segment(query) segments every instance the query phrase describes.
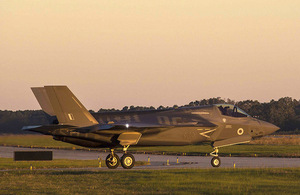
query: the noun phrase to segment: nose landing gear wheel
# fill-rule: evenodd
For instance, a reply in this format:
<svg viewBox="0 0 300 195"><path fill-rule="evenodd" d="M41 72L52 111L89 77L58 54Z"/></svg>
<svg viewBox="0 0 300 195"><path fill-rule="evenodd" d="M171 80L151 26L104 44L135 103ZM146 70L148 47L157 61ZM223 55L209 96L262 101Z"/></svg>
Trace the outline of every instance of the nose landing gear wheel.
<svg viewBox="0 0 300 195"><path fill-rule="evenodd" d="M211 165L214 167L219 167L221 164L220 158L216 156L214 157L213 157L211 161Z"/></svg>
<svg viewBox="0 0 300 195"><path fill-rule="evenodd" d="M120 162L120 160L117 154L109 154L106 158L106 164L109 169L115 169L119 166Z"/></svg>
<svg viewBox="0 0 300 195"><path fill-rule="evenodd" d="M133 155L128 153L124 154L121 158L121 164L124 169L130 169L134 166L135 162L135 159Z"/></svg>

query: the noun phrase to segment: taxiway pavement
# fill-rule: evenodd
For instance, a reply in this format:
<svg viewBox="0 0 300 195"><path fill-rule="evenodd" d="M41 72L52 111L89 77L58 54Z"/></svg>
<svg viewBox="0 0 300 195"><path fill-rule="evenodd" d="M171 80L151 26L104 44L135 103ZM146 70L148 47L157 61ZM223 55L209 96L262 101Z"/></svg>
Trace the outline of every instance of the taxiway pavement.
<svg viewBox="0 0 300 195"><path fill-rule="evenodd" d="M148 161L148 158L150 158L150 165L144 166L136 166L133 168L134 170L147 169L161 169L184 168L212 168L210 162L212 157L208 156L183 156L163 155L141 154L133 154L136 161ZM231 168L235 165L236 168L283 168L300 167L300 158L287 158L265 157L224 157L220 156L221 160L221 167L226 168ZM14 151L53 151L53 159L66 159L83 160L87 160L98 159L98 157L104 160L108 154L102 152L79 150L68 150L48 149L28 148L8 147L0 146L0 157L5 158L13 158L14 154ZM121 157L123 153L116 153ZM169 160L169 165L167 165L167 160ZM177 157L179 162L177 164ZM122 169L120 166L118 169Z"/></svg>

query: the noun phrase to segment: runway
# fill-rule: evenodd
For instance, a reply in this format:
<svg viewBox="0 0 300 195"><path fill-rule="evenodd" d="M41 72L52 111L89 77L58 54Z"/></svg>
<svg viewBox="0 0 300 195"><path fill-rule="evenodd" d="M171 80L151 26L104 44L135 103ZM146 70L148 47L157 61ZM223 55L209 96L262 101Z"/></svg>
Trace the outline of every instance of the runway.
<svg viewBox="0 0 300 195"><path fill-rule="evenodd" d="M147 161L150 157L150 165L142 166L136 166L131 170L155 169L159 170L164 169L197 168L213 168L210 163L212 157L208 156L182 156L162 155L140 154L133 154L137 162L138 161ZM300 158L286 158L264 157L223 157L220 155L222 168L231 168L235 165L236 168L285 168L300 167ZM0 157L5 158L13 158L14 154L14 151L53 151L53 159L64 159L83 160L87 160L98 159L98 157L104 160L109 153L101 153L93 151L73 150L42 149L30 148L6 147L0 146ZM121 157L123 153L116 153ZM169 165L167 165L167 160L169 160ZM118 170L123 169L122 167L119 167ZM179 162L177 164L177 157ZM102 168L107 170L107 168Z"/></svg>

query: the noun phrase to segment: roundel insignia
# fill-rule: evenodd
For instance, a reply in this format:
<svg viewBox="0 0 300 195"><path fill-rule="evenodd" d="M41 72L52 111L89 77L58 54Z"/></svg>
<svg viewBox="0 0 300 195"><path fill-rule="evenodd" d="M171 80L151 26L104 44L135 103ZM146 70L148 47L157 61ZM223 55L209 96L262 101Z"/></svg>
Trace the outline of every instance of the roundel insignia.
<svg viewBox="0 0 300 195"><path fill-rule="evenodd" d="M243 128L239 128L237 131L238 136L239 135L242 135L244 132Z"/></svg>

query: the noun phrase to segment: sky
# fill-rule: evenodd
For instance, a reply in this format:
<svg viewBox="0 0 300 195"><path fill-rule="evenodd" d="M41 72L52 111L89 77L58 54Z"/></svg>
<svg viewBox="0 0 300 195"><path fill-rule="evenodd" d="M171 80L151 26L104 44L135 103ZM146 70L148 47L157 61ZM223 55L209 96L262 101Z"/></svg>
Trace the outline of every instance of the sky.
<svg viewBox="0 0 300 195"><path fill-rule="evenodd" d="M213 1L185 0L153 0L149 1L137 0L116 1L112 0L87 0L83 1L71 0L45 0L41 1L29 0L0 0L0 110L34 110L40 108L29 87L49 85L67 85L85 106L96 111L100 108L121 108L125 106L169 106L186 104L192 101L215 97L229 98L238 101L250 99L265 102L287 96L300 100L300 0L275 1L271 0L217 0Z"/></svg>

